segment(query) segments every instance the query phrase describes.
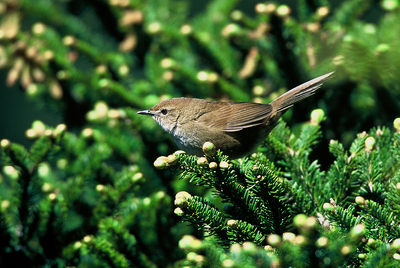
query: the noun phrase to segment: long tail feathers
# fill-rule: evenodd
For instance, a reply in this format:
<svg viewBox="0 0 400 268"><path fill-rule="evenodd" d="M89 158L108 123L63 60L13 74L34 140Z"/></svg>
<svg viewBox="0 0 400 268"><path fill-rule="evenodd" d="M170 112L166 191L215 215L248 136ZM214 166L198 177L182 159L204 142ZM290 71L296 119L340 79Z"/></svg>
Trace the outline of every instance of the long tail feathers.
<svg viewBox="0 0 400 268"><path fill-rule="evenodd" d="M271 103L273 109L273 113L277 113L282 112L290 108L293 104L306 98L314 94L317 89L321 87L322 84L331 78L334 72L330 72L330 73L323 75L302 84L292 89L279 97Z"/></svg>

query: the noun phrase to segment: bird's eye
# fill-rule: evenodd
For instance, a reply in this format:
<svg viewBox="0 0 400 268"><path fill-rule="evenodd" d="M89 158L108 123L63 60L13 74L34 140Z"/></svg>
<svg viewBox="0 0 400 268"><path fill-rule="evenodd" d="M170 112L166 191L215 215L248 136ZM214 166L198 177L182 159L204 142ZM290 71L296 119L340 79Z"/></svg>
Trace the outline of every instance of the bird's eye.
<svg viewBox="0 0 400 268"><path fill-rule="evenodd" d="M164 116L165 115L168 113L168 110L166 109L162 109L161 112Z"/></svg>

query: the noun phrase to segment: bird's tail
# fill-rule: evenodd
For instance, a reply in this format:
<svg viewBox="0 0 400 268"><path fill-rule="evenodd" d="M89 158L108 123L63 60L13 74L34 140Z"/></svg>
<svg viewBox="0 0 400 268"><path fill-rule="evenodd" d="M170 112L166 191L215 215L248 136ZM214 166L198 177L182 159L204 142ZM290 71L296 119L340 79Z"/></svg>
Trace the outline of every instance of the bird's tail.
<svg viewBox="0 0 400 268"><path fill-rule="evenodd" d="M318 77L302 84L290 90L273 101L271 105L273 109L273 113L278 113L283 112L291 107L295 103L300 101L314 94L317 89L321 87L322 84L331 78L334 72L331 72L324 75Z"/></svg>

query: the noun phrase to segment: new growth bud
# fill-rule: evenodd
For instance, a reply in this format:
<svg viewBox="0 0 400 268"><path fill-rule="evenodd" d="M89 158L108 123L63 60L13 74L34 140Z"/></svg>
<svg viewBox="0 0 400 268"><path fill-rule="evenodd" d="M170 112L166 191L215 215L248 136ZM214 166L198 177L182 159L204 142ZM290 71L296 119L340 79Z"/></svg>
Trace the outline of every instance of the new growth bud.
<svg viewBox="0 0 400 268"><path fill-rule="evenodd" d="M371 137L368 137L365 141L365 151L367 152L371 152L375 144L376 143L375 138L370 136Z"/></svg>
<svg viewBox="0 0 400 268"><path fill-rule="evenodd" d="M225 170L229 168L229 163L225 161L221 161L219 165L219 166L221 170Z"/></svg>
<svg viewBox="0 0 400 268"><path fill-rule="evenodd" d="M400 117L398 118L396 118L393 123L394 127L399 134L400 132Z"/></svg>
<svg viewBox="0 0 400 268"><path fill-rule="evenodd" d="M206 156L211 157L215 156L217 150L216 149L215 145L213 143L209 142L205 142L203 145L203 151Z"/></svg>
<svg viewBox="0 0 400 268"><path fill-rule="evenodd" d="M203 157L199 157L201 158L198 158L197 163L198 165L204 167L209 165L207 158Z"/></svg>
<svg viewBox="0 0 400 268"><path fill-rule="evenodd" d="M365 199L361 196L357 196L355 199L356 204L360 206L365 206L366 204Z"/></svg>
<svg viewBox="0 0 400 268"><path fill-rule="evenodd" d="M178 158L177 154L172 154L167 157L165 156L161 156L156 159L153 164L156 168L161 170L163 169L167 169L168 167L176 165L178 162Z"/></svg>
<svg viewBox="0 0 400 268"><path fill-rule="evenodd" d="M185 208L189 205L188 200L189 199L192 197L188 192L184 191L181 191L176 194L174 202L175 205L182 209Z"/></svg>
<svg viewBox="0 0 400 268"><path fill-rule="evenodd" d="M310 123L313 125L319 125L322 121L326 119L324 111L321 109L314 109L311 114L311 118Z"/></svg>
<svg viewBox="0 0 400 268"><path fill-rule="evenodd" d="M272 246L272 247L276 247L280 244L282 239L281 238L279 235L275 234L270 234L267 238L267 240L268 244Z"/></svg>
<svg viewBox="0 0 400 268"><path fill-rule="evenodd" d="M239 224L237 220L231 219L227 221L227 226L228 226L233 229L236 229L237 228Z"/></svg>
<svg viewBox="0 0 400 268"><path fill-rule="evenodd" d="M367 231L367 230L364 224L358 224L352 228L349 235L350 239L356 242L359 242L364 236Z"/></svg>

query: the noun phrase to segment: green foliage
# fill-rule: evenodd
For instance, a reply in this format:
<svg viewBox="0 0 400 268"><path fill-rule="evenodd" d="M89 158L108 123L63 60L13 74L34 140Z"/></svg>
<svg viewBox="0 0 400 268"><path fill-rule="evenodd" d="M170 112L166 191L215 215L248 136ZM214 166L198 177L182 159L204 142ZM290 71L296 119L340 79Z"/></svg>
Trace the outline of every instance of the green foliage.
<svg viewBox="0 0 400 268"><path fill-rule="evenodd" d="M400 113L399 34L400 14L398 0L382 0L378 9L376 1L299 1L295 7L275 3L256 3L255 11L239 10L247 1L215 0L200 8L185 0L113 1L0 0L0 68L6 70L6 86L19 85L27 98L49 111L63 115L63 123L53 128L36 119L25 136L33 141L29 149L1 136L0 211L0 267L67 267L366 267L397 267L400 257L400 163L400 119L395 120L395 132L389 127ZM173 142L154 121L135 114L167 98L181 96L267 103L282 93L308 79L334 70L336 76L312 97L294 106L253 155L237 160L230 160L221 152L200 157L179 153L155 159L175 151ZM310 121L304 124L305 116L317 107Z"/></svg>
<svg viewBox="0 0 400 268"><path fill-rule="evenodd" d="M381 267L398 265L397 243L399 243L399 215L396 210L400 183L397 179L395 188L391 179L398 174L400 163L394 160L398 157L398 143L399 133L392 134L388 128L370 130L370 134L364 133L359 135L347 152L338 141L331 141L330 148L336 159L326 173L321 171L317 161L309 162L310 144L315 145L320 134L319 126L308 123L304 124L297 138L282 122L267 139L267 146L263 147L263 153L274 153L282 170L279 173L271 162L258 162L262 157L258 153L238 161L227 161L229 168L223 168L226 158L218 152L214 157L200 158L179 154L177 166L182 178L204 187L212 187L216 196L220 197L227 204L221 212L215 206L200 198L187 193L184 202L180 202L181 194L176 195L175 203L178 207L178 213L184 220L203 228L208 236L212 236L216 242L226 247L232 245L251 242L268 250L275 248L276 251L260 253L269 256L268 265L276 261L284 267L357 267L380 263ZM220 259L229 258L224 251ZM310 218L300 213L316 216ZM274 174L280 174L285 178L279 178ZM207 259L209 253L202 251ZM230 251L235 250L236 246L231 246ZM266 264L262 262L257 268Z"/></svg>

